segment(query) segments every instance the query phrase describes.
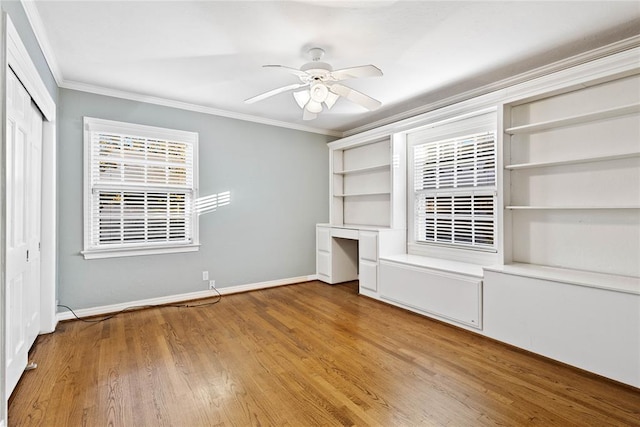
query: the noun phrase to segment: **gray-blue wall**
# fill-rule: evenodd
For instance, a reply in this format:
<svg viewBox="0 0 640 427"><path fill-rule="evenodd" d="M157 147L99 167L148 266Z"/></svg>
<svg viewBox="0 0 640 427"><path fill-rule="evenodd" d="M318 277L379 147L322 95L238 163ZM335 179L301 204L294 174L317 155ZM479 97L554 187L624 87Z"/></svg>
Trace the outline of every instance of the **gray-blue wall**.
<svg viewBox="0 0 640 427"><path fill-rule="evenodd" d="M60 303L76 308L85 308L204 290L208 286L202 279L202 271L207 270L218 288L315 274L315 223L328 221L328 137L320 135L76 91L60 88L58 108L58 200L59 272L58 295ZM84 116L199 132L199 184L201 197L226 191L231 191L231 204L199 217L201 251L193 253L85 260L80 253L83 243L83 144L82 121Z"/></svg>
<svg viewBox="0 0 640 427"><path fill-rule="evenodd" d="M2 0L2 7L9 15L58 108L58 296L60 303L76 308L85 308L203 290L202 271L207 270L220 287L260 282L309 275L315 272L314 223L328 221L328 137L164 107L57 88L20 1ZM200 251L195 253L93 260L84 260L80 253L83 244L82 179L82 117L86 116L200 132L199 174L200 196L231 190L232 200L230 205L200 217Z"/></svg>

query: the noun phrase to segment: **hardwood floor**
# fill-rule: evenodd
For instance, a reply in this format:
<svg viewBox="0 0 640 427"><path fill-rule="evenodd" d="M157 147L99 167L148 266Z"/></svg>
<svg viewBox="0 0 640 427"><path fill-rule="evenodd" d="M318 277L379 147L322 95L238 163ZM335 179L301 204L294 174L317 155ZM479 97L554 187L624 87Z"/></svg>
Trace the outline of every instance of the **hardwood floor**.
<svg viewBox="0 0 640 427"><path fill-rule="evenodd" d="M126 313L101 323L66 322L59 325L56 333L40 337L30 355L39 368L26 372L10 400L9 426L173 426L262 425L481 426L485 425L598 426L640 426L640 391L515 349L471 333L357 295L355 283L333 286L315 282L301 284L223 297L219 304L197 308L164 307Z"/></svg>

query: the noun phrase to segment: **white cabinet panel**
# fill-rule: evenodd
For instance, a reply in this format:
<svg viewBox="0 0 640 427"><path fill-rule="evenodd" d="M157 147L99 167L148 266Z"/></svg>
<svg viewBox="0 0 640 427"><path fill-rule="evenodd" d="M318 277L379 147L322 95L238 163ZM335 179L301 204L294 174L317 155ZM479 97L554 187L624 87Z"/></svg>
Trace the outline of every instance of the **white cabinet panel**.
<svg viewBox="0 0 640 427"><path fill-rule="evenodd" d="M476 328L481 329L481 290L482 280L453 274L442 273L426 269L397 264L390 262L380 261L380 293L381 297L427 314L431 314Z"/></svg>
<svg viewBox="0 0 640 427"><path fill-rule="evenodd" d="M378 233L376 232L360 231L359 236L359 253L360 259L369 260L367 261L377 262L378 258Z"/></svg>
<svg viewBox="0 0 640 427"><path fill-rule="evenodd" d="M329 276L331 275L331 271L330 267L331 263L330 254L329 252L324 252L318 251L317 256L317 271L319 275Z"/></svg>
<svg viewBox="0 0 640 427"><path fill-rule="evenodd" d="M360 269L359 274L359 284L360 288L364 288L373 291L377 291L377 275L378 267L377 263L364 260L360 260L360 264L359 265Z"/></svg>
<svg viewBox="0 0 640 427"><path fill-rule="evenodd" d="M484 331L487 336L510 344L636 387L640 387L640 295L594 288L489 271L485 271L484 294Z"/></svg>
<svg viewBox="0 0 640 427"><path fill-rule="evenodd" d="M317 249L321 251L330 252L331 236L331 228L319 227L317 229Z"/></svg>

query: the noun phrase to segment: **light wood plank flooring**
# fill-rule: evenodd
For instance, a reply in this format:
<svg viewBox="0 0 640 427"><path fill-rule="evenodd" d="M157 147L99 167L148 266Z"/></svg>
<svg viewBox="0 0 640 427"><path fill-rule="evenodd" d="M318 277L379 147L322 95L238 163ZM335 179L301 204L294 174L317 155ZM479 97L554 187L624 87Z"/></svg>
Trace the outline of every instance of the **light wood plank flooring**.
<svg viewBox="0 0 640 427"><path fill-rule="evenodd" d="M334 286L314 282L307 283L223 297L219 304L200 308L157 308L123 314L101 323L64 322L55 333L40 337L30 355L39 368L26 372L10 400L9 426L158 426L279 425L300 426L337 425L404 426L521 426L640 426L640 391L512 348L460 329L357 295L356 283Z"/></svg>

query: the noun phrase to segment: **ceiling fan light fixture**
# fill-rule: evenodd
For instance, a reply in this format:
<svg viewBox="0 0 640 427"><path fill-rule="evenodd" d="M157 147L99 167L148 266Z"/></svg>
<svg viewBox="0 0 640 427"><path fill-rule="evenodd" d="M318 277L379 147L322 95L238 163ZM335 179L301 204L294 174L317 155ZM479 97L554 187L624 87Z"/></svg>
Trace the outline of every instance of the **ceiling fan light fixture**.
<svg viewBox="0 0 640 427"><path fill-rule="evenodd" d="M321 103L325 101L329 93L328 87L321 83L317 83L310 87L310 96L312 100L318 103Z"/></svg>
<svg viewBox="0 0 640 427"><path fill-rule="evenodd" d="M324 108L331 109L340 96L371 111L376 110L381 106L381 102L361 92L339 83L344 80L368 77L382 76L382 70L371 64L333 70L331 65L321 61L325 50L315 47L307 51L311 61L303 65L298 69L282 65L264 65L264 67L282 70L297 77L301 82L271 90L248 99L244 101L250 104L284 92L292 92L296 102L303 111L303 120L314 120Z"/></svg>
<svg viewBox="0 0 640 427"><path fill-rule="evenodd" d="M304 108L305 106L309 101L311 97L308 89L303 91L295 92L294 91L293 95L297 104L298 104L300 108Z"/></svg>
<svg viewBox="0 0 640 427"><path fill-rule="evenodd" d="M312 98L306 105L305 109L312 113L317 113L315 114L322 112L323 108L321 103L313 100Z"/></svg>
<svg viewBox="0 0 640 427"><path fill-rule="evenodd" d="M325 98L324 102L328 109L331 109L340 96L331 92L328 92L326 99Z"/></svg>

